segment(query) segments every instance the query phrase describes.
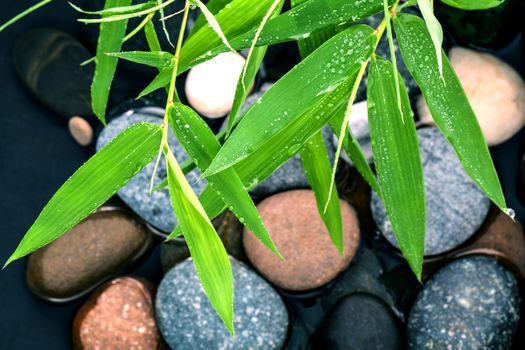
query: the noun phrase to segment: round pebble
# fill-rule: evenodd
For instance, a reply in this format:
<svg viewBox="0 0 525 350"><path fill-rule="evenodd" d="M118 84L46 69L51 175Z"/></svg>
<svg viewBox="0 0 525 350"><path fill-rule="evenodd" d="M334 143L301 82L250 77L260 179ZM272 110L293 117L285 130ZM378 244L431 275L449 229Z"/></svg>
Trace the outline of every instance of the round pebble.
<svg viewBox="0 0 525 350"><path fill-rule="evenodd" d="M203 291L192 260L187 260L175 266L164 278L160 284L157 295L156 313L160 331L166 341L172 349L281 349L286 339L288 328L288 316L286 308L278 294L261 278L241 263L231 259L234 281L234 317L235 337L231 337L224 324L212 307Z"/></svg>
<svg viewBox="0 0 525 350"><path fill-rule="evenodd" d="M426 199L426 222L425 255L436 255L456 248L472 236L483 223L490 209L490 201L467 174L460 163L455 151L438 129L431 127L418 130L421 158L423 166L423 170ZM371 207L373 218L379 229L389 242L395 246L399 247L383 203L376 193L372 193L371 200Z"/></svg>
<svg viewBox="0 0 525 350"><path fill-rule="evenodd" d="M476 115L482 131L489 146L497 145L509 139L521 129L525 123L525 85L520 75L510 66L495 56L459 47L455 47L448 52L449 59L465 91L467 97ZM431 122L432 117L424 99L421 95L417 102L418 113L422 121Z"/></svg>
<svg viewBox="0 0 525 350"><path fill-rule="evenodd" d="M93 130L90 124L83 118L75 116L68 120L68 127L71 134L73 138L79 145L83 146L87 146L92 143L93 137Z"/></svg>
<svg viewBox="0 0 525 350"><path fill-rule="evenodd" d="M119 197L136 213L147 222L165 233L169 233L176 227L177 221L173 212L169 195L169 190L166 188L153 192L150 196L150 182L156 162L156 156L145 168L134 177L123 187L118 192ZM106 144L128 127L142 121L159 125L161 124L162 119L147 113L132 110L125 113L121 116L112 120L103 130L98 138L96 146L98 151ZM168 140L170 147L179 163L181 163L188 159L188 156L174 135L170 128L168 136ZM197 194L200 194L206 186L207 182L204 180L198 181L201 174L198 169L194 169L186 175L187 180ZM167 175L165 159L162 157L155 175L154 184L159 184L166 179Z"/></svg>
<svg viewBox="0 0 525 350"><path fill-rule="evenodd" d="M490 257L475 256L457 260L438 271L424 287L422 291L418 296L409 316L407 328L408 349L487 349L500 350L509 349L519 321L521 299L517 282L512 273L499 264L496 260Z"/></svg>
<svg viewBox="0 0 525 350"><path fill-rule="evenodd" d="M281 260L245 228L244 232L243 241L246 253L249 259L259 272L271 282L284 289L296 291L304 291L321 287L332 280L349 265L359 245L360 237L359 223L355 212L351 206L344 201L340 201L342 214L344 255L339 255L318 212L315 196L311 190L294 190L280 193L267 198L257 206L261 217L275 245L286 260Z"/></svg>
<svg viewBox="0 0 525 350"><path fill-rule="evenodd" d="M185 90L186 96L190 104L196 111L205 116L211 118L218 118L226 116L230 111L232 107L235 95L237 84L245 63L245 58L239 54L234 52L227 52L219 55L212 59L193 67L188 74L185 85Z"/></svg>
<svg viewBox="0 0 525 350"><path fill-rule="evenodd" d="M93 349L159 349L161 342L154 316L154 287L145 280L128 277L122 277L111 281L103 286L89 298L76 315L73 326L73 339L74 349L84 350Z"/></svg>

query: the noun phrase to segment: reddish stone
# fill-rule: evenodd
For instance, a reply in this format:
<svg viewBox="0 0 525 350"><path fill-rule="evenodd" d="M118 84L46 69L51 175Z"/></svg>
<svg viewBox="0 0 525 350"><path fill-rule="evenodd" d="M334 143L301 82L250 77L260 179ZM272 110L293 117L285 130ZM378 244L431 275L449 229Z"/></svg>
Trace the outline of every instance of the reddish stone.
<svg viewBox="0 0 525 350"><path fill-rule="evenodd" d="M271 282L285 289L297 291L310 290L321 286L332 280L349 265L359 244L360 234L358 220L355 212L349 204L341 200L341 206L343 222L343 234L344 256L339 255L318 212L316 201L313 192L309 190L295 190L281 193L267 198L258 205L259 212L276 246L286 260L282 261L245 228L243 242L247 256L254 266Z"/></svg>

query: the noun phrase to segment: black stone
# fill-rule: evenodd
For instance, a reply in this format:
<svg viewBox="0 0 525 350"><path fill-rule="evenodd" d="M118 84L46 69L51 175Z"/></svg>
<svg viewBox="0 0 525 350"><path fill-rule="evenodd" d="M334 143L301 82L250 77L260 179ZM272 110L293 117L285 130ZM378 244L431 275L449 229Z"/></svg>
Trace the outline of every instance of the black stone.
<svg viewBox="0 0 525 350"><path fill-rule="evenodd" d="M88 50L79 42L69 34L48 28L37 28L29 31L21 35L16 42L13 51L13 61L15 70L21 80L31 93L41 102L66 120L73 116L86 117L92 115L90 89L94 71L94 65L79 66L82 62L92 57Z"/></svg>

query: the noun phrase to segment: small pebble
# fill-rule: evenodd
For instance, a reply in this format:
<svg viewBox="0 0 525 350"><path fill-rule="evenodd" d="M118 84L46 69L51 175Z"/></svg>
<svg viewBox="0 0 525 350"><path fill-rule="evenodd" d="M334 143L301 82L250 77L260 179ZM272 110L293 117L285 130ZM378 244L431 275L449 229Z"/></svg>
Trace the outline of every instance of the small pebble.
<svg viewBox="0 0 525 350"><path fill-rule="evenodd" d="M311 190L294 190L280 193L267 198L257 206L262 219L277 248L286 260L283 261L267 248L252 234L245 227L243 241L246 253L249 259L258 271L271 282L284 289L296 291L305 291L320 287L331 281L349 265L359 245L360 237L359 223L355 212L352 207L345 202L340 200L343 223L343 234L344 256L340 255L332 242L324 223L319 215L314 194Z"/></svg>
<svg viewBox="0 0 525 350"><path fill-rule="evenodd" d="M239 54L234 52L227 52L219 55L211 59L192 68L188 74L185 85L185 93L190 105L199 113L209 118L218 118L226 116L231 110L234 100L237 84L245 63L245 58Z"/></svg>
<svg viewBox="0 0 525 350"><path fill-rule="evenodd" d="M423 166L423 170L426 199L426 222L425 255L436 255L453 249L459 246L467 240L477 231L484 221L490 209L490 201L467 174L463 168L453 148L436 127L418 129L421 159ZM382 201L374 191L371 197L371 206L373 218L380 231L392 245L399 247Z"/></svg>
<svg viewBox="0 0 525 350"><path fill-rule="evenodd" d="M497 145L509 139L519 131L525 123L525 85L520 75L510 66L495 56L459 47L455 47L448 52L449 59L465 91L467 97L476 115L482 131L489 146ZM433 120L424 98L420 96L417 102L417 109L421 120L428 123Z"/></svg>
<svg viewBox="0 0 525 350"><path fill-rule="evenodd" d="M192 260L187 260L175 266L161 281L157 294L156 314L160 331L165 340L173 350L182 349L282 349L287 336L289 319L286 308L278 294L264 280L241 263L231 259L234 281L234 317L235 337L231 337L224 324L212 307L203 291Z"/></svg>
<svg viewBox="0 0 525 350"><path fill-rule="evenodd" d="M69 120L68 125L69 130L73 138L79 145L83 146L87 146L92 143L93 137L93 130L90 124L83 118L75 116Z"/></svg>
<svg viewBox="0 0 525 350"><path fill-rule="evenodd" d="M83 350L110 349L135 349L152 350L159 349L162 342L156 325L154 313L154 289L150 282L140 279L128 277L120 277L104 285L92 295L77 313L73 325L73 339L74 349Z"/></svg>
<svg viewBox="0 0 525 350"><path fill-rule="evenodd" d="M407 331L408 349L452 349L456 350L473 349L485 349L502 350L509 349L519 321L521 301L518 284L512 273L502 266L493 258L489 257L475 256L454 261L437 272L427 283L418 297L412 309L408 320Z"/></svg>

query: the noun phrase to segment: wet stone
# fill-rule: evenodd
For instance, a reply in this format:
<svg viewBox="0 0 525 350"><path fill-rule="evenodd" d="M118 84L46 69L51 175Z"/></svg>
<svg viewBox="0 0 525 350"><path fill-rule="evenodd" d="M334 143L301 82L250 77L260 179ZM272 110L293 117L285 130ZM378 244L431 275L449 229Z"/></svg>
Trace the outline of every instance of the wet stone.
<svg viewBox="0 0 525 350"><path fill-rule="evenodd" d="M67 301L80 296L91 290L100 283L123 270L144 255L150 246L152 241L151 235L142 224L125 212L119 211L101 211L93 214L52 243L38 250L30 256L27 269L27 282L30 290L38 296L51 301Z"/></svg>
<svg viewBox="0 0 525 350"><path fill-rule="evenodd" d="M235 317L234 321L235 337L231 337L221 320L212 307L203 291L192 260L187 260L175 266L164 278L159 287L157 295L156 314L161 334L172 349L281 349L287 336L288 326L288 316L286 308L278 294L272 289L270 285L255 273L250 270L243 264L233 259L231 260L234 279L234 305Z"/></svg>
<svg viewBox="0 0 525 350"><path fill-rule="evenodd" d="M136 213L147 222L156 228L168 234L176 227L177 221L173 212L169 195L169 190L166 188L154 192L150 195L149 191L151 178L155 165L156 157L140 172L134 177L122 188L118 192L119 197ZM112 120L102 132L98 138L96 146L98 150L128 127L142 121L159 125L161 124L162 119L149 113L146 108L142 113L141 110L132 110L125 113L121 116ZM184 150L170 129L168 136L168 140L170 147L179 163L184 162L188 157ZM197 181L201 175L198 169L194 169L186 175L187 180L197 194L200 194L204 189L206 185L206 180ZM161 158L155 177L154 184L159 184L167 178L165 158Z"/></svg>
<svg viewBox="0 0 525 350"><path fill-rule="evenodd" d="M424 183L426 196L426 222L425 255L435 255L454 249L470 238L480 227L484 221L490 209L490 201L465 172L453 148L436 127L418 129L421 158L423 166ZM371 205L373 218L380 231L392 245L398 247L390 222L386 214L386 210L381 200L376 194L372 192Z"/></svg>
<svg viewBox="0 0 525 350"><path fill-rule="evenodd" d="M283 261L265 246L251 233L245 228L243 239L246 254L251 262L259 272L271 282L284 289L295 291L302 291L311 290L322 286L331 281L345 269L352 260L359 244L360 238L360 233L358 221L356 214L352 207L344 201L340 200L343 223L343 234L344 256L339 254L328 233L326 227L319 214L314 194L311 190L294 190L280 193L267 198L257 206L261 217L275 245L286 260Z"/></svg>
<svg viewBox="0 0 525 350"><path fill-rule="evenodd" d="M74 349L92 350L99 349L149 349L153 350L162 348L162 342L156 325L154 313L154 289L149 281L128 277L122 277L113 280L103 286L89 298L76 315L73 326L73 337Z"/></svg>
<svg viewBox="0 0 525 350"><path fill-rule="evenodd" d="M521 299L517 282L512 273L490 257L475 256L456 260L437 272L424 287L417 299L411 311L407 327L408 349L489 349L500 350L509 349L519 321Z"/></svg>
<svg viewBox="0 0 525 350"><path fill-rule="evenodd" d="M42 103L56 113L66 121L73 116L80 116L84 117L92 115L90 88L94 71L94 65L79 66L82 62L92 57L85 47L77 40L66 33L47 28L37 28L23 34L17 39L13 51L13 60L15 71L28 90Z"/></svg>
<svg viewBox="0 0 525 350"><path fill-rule="evenodd" d="M314 338L313 349L323 349L344 350L348 349L363 350L375 350L379 349L390 350L404 349L402 345L403 333L402 324L390 307L381 300L372 295L364 293L357 293L345 298L338 303L327 317Z"/></svg>

